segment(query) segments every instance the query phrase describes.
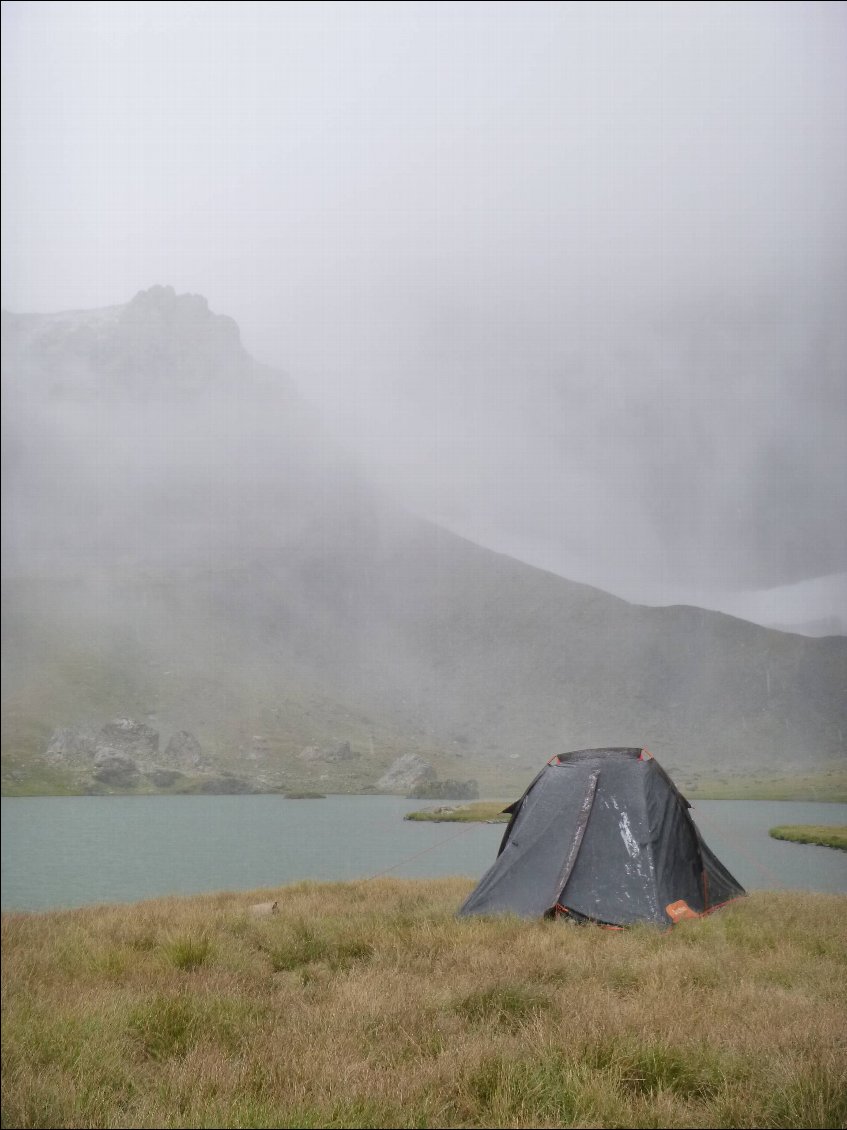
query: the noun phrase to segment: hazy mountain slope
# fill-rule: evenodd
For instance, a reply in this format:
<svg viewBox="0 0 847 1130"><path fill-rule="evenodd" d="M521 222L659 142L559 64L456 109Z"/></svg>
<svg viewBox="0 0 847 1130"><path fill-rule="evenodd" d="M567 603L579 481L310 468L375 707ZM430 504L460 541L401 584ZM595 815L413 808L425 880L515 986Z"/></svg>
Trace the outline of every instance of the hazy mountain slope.
<svg viewBox="0 0 847 1130"><path fill-rule="evenodd" d="M500 556L398 511L373 491L329 442L285 378L257 366L242 350L234 324L209 313L204 301L156 287L124 307L82 315L4 317L5 560L4 603L4 750L16 756L41 754L54 728L129 716L151 721L164 734L189 728L221 763L258 773L308 776L300 750L349 742L360 756L342 769L346 781L365 786L400 752L423 751L444 768L504 763L518 753L522 763L580 746L642 743L677 766L705 757L718 766L811 766L843 757L847 732L847 639L790 636L695 608L646 609Z"/></svg>

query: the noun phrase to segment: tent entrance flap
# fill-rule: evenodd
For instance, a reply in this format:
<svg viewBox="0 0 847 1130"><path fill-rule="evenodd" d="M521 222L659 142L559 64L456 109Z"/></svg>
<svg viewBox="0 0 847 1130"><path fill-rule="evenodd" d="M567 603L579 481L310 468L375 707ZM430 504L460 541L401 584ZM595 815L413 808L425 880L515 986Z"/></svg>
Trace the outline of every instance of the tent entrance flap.
<svg viewBox="0 0 847 1130"><path fill-rule="evenodd" d="M540 917L557 904L577 861L597 789L599 770L586 775L567 765L555 767L544 789L530 791L523 799L507 832L507 837L495 861L460 910L460 915L510 913L525 917Z"/></svg>
<svg viewBox="0 0 847 1130"><path fill-rule="evenodd" d="M561 903L569 879L574 868L588 823L596 792L599 775L599 771L590 775L588 782L588 787L580 808L574 830L571 844L558 885L559 889L559 894L556 901Z"/></svg>

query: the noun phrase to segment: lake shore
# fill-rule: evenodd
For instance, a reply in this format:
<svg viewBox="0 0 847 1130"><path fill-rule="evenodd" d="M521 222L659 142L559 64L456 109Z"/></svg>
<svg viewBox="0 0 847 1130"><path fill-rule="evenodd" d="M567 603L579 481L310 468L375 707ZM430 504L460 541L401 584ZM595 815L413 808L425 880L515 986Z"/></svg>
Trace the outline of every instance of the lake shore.
<svg viewBox="0 0 847 1130"><path fill-rule="evenodd" d="M94 792L86 775L36 758L16 758L4 754L0 797L47 796L93 796L283 795L296 792L335 795L375 795L384 792L358 779L334 777L332 781L301 781L296 784L282 780L251 779L241 767L232 765L196 777L185 777L166 787L156 787L147 779L132 787L99 784ZM810 771L782 772L760 771L696 773L689 770L670 771L670 775L681 792L690 800L775 800L847 803L847 768L831 767ZM518 773L505 762L486 775L480 764L469 765L467 772L478 780L482 797L508 797L507 804L518 798L543 764L539 762Z"/></svg>

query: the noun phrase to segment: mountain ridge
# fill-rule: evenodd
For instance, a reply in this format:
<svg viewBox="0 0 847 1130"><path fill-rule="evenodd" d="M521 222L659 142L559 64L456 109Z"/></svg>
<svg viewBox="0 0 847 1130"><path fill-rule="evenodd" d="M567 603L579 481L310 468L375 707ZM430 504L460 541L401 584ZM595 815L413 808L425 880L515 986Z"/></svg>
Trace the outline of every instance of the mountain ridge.
<svg viewBox="0 0 847 1130"><path fill-rule="evenodd" d="M242 348L237 327L194 296L186 303L168 288L155 288L110 311L94 341L79 314L60 334L48 319L23 341L17 315L4 316L4 429L13 442L5 489L11 516L4 551L4 754L16 762L43 756L53 730L135 716L167 730L196 732L212 763L270 781L367 789L404 752L420 753L450 777L517 769L564 749L645 743L661 759L688 767L706 759L723 771L771 766L806 771L843 762L847 729L847 639L785 634L721 613L685 605L649 608L496 553L405 512L376 492L326 436L288 378L255 364ZM303 760L303 750L346 743L357 753L351 761ZM55 459L54 475L45 473L45 452Z"/></svg>

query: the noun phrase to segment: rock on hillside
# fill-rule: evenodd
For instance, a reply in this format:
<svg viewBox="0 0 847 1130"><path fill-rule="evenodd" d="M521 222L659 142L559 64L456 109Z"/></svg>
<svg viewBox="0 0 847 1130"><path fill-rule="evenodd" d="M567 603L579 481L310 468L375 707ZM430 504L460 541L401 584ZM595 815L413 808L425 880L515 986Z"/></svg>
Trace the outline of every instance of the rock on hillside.
<svg viewBox="0 0 847 1130"><path fill-rule="evenodd" d="M194 770L203 766L204 762L202 748L198 739L190 732L182 730L172 736L164 752L164 760L169 766L173 765Z"/></svg>
<svg viewBox="0 0 847 1130"><path fill-rule="evenodd" d="M415 799L464 800L475 800L479 798L479 785L475 779L465 780L458 780L449 778L442 780L426 780L415 785L409 793L409 797Z"/></svg>
<svg viewBox="0 0 847 1130"><path fill-rule="evenodd" d="M353 750L348 740L338 745L328 748L322 748L311 746L304 748L299 755L300 760L307 762L323 762L327 763L349 761L360 757L359 751Z"/></svg>
<svg viewBox="0 0 847 1130"><path fill-rule="evenodd" d="M95 755L98 760L118 756L136 759L149 760L157 756L159 749L159 733L147 725L122 717L104 725L97 736L95 748Z"/></svg>
<svg viewBox="0 0 847 1130"><path fill-rule="evenodd" d="M94 759L96 750L97 733L94 727L61 727L53 731L45 751L45 757L54 761L82 761Z"/></svg>
<svg viewBox="0 0 847 1130"><path fill-rule="evenodd" d="M139 769L135 761L127 756L118 754L100 757L95 764L93 775L94 780L102 784L117 788L132 788L139 783L140 775Z"/></svg>
<svg viewBox="0 0 847 1130"><path fill-rule="evenodd" d="M408 753L398 758L377 782L377 788L383 791L398 793L407 793L421 782L435 779L436 775L434 768L416 754Z"/></svg>

